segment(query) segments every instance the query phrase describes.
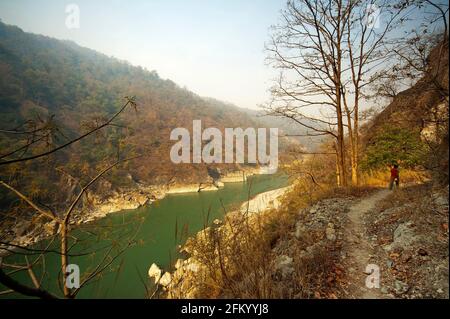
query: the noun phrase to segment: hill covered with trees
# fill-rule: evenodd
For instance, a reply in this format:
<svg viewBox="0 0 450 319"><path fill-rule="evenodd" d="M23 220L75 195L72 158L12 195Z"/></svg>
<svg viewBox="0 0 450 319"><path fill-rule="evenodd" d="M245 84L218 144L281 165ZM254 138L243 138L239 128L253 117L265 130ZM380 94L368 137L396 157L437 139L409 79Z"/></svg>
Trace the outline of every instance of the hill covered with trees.
<svg viewBox="0 0 450 319"><path fill-rule="evenodd" d="M202 120L202 128L213 127L221 129L228 127L257 127L256 119L237 107L213 99L201 97L169 80L163 79L156 73L79 46L75 43L23 32L20 28L0 23L0 110L2 115L0 119L0 133L1 161L5 162L26 157L57 147L87 131L98 126L119 111L126 101L124 97L136 97L136 108L129 107L115 119L114 124L53 154L40 162L35 161L3 166L1 173L3 178L18 186L26 193L45 197L51 187L69 184L68 179L82 181L96 174L100 167L112 159L143 155L126 165L126 169L115 169L106 178L113 187L127 186L130 182L140 181L149 184L163 184L169 182L186 183L202 181L208 176L206 165L174 164L169 160L170 149L174 142L169 139L171 130L176 127L183 127L192 130L193 119ZM226 169L237 169L233 166L222 166Z"/></svg>

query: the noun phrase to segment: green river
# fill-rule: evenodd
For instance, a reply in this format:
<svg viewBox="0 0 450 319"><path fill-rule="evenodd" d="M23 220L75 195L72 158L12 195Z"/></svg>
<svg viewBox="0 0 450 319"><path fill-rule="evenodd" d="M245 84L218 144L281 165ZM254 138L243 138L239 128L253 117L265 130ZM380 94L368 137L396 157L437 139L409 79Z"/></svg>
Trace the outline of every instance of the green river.
<svg viewBox="0 0 450 319"><path fill-rule="evenodd" d="M92 223L80 226L71 233L78 242L69 252L78 256L70 257L69 262L78 265L82 275L94 270L95 266L101 262L107 253L111 258L117 255L131 238L136 243L121 254L95 279L81 289L78 298L143 298L146 293L144 282L148 284L148 270L153 262L164 270L170 270L175 261L180 257L177 247L183 244L188 236L194 234L217 219L222 219L225 211L229 211L241 205L250 196L285 186L289 183L285 176L275 175L258 175L249 178L246 183L228 183L218 191L178 194L171 194L152 204L133 210L128 210L110 214L106 217ZM43 286L56 294L61 295L58 283L60 256L55 253L47 253L45 263L39 262L36 267L36 276L42 279ZM26 270L13 275L16 280L32 285ZM60 244L44 241L32 248L41 249L50 244L56 251ZM5 262L24 262L24 256L15 255L6 258ZM21 298L15 294L7 294L2 298ZM28 256L30 263L37 256ZM105 259L104 266L109 261Z"/></svg>

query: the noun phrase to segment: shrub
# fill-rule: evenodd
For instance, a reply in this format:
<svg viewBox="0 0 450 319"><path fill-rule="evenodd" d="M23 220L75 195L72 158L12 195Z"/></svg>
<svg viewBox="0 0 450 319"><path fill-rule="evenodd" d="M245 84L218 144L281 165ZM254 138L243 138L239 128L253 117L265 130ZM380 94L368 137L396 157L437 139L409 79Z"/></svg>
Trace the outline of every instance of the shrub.
<svg viewBox="0 0 450 319"><path fill-rule="evenodd" d="M425 144L421 141L419 130L415 129L412 130L399 127L393 127L386 125L374 137L366 147L361 165L363 171L377 170L393 163L398 163L404 168L412 168L423 165L427 149Z"/></svg>

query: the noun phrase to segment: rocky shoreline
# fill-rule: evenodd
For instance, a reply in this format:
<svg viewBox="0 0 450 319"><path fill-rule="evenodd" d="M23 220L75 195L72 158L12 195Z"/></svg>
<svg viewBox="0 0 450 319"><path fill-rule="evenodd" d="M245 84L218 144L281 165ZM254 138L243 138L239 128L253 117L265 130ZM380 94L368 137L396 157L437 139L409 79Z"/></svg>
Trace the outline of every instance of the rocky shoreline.
<svg viewBox="0 0 450 319"><path fill-rule="evenodd" d="M180 252L186 253L189 257L185 259L178 259L174 265L173 272L167 271L163 271L157 264L153 263L150 267L148 273L149 278L153 280L156 285L162 288L168 298L178 298L181 294L186 298L196 298L196 292L192 283L196 275L202 272L203 265L195 260L195 248L191 247L191 243L194 238L199 239L207 238L211 227L199 231L193 238L188 238L184 246L180 248ZM226 217L237 220L245 214L252 214L256 215L271 209L276 209L281 205L281 200L285 194L292 190L292 186L285 187L269 191L259 194L242 204L239 209L228 213ZM220 220L215 220L212 227L220 229L226 227Z"/></svg>
<svg viewBox="0 0 450 319"><path fill-rule="evenodd" d="M73 213L69 224L73 227L83 224L89 223L105 217L109 214L131 209L135 209L161 199L165 197L164 188L155 186L145 186L139 185L136 189L130 190L125 190L121 193L115 192L110 196L103 199L99 196L90 194L87 195L90 208L78 210ZM58 226L56 222L52 221L42 225L28 220L17 224L13 227L5 227L3 224L4 231L2 229L3 241L10 243L9 247L5 245L0 245L0 257L4 257L12 253L20 247L28 247L54 235L58 232Z"/></svg>
<svg viewBox="0 0 450 319"><path fill-rule="evenodd" d="M100 196L88 193L89 208L86 214L86 208L74 212L71 219L70 225L74 226L92 222L105 217L109 214L116 213L125 210L135 209L162 199L169 194L177 194L210 191L216 191L224 186L224 183L245 182L249 176L260 174L260 169L247 169L236 172L229 172L222 175L220 179L214 180L211 178L204 182L193 184L150 185L137 184L136 188L112 193L108 198L101 198ZM31 220L18 223L14 225L1 225L2 231L2 241L10 243L9 246L0 244L0 257L5 257L17 250L17 246L22 247L28 247L54 235L59 231L56 222L52 221L42 225Z"/></svg>
<svg viewBox="0 0 450 319"><path fill-rule="evenodd" d="M281 197L292 189L292 186L288 186L286 187L277 189L265 192L257 195L251 199L245 202L241 205L240 210L243 213L247 212L250 213L261 213L269 209L276 209L280 207L281 203Z"/></svg>

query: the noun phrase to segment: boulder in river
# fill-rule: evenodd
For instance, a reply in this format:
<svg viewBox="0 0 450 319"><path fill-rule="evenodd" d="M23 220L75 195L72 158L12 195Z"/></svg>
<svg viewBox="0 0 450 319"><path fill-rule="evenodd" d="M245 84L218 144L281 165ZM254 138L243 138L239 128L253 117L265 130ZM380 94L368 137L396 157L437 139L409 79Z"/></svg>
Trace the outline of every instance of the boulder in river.
<svg viewBox="0 0 450 319"><path fill-rule="evenodd" d="M167 287L169 285L172 280L171 274L169 272L165 272L163 276L160 278L159 283L161 285L165 287Z"/></svg>
<svg viewBox="0 0 450 319"><path fill-rule="evenodd" d="M182 259L178 259L175 264L174 266L176 270L177 269L178 269L182 267L183 265L184 260Z"/></svg>
<svg viewBox="0 0 450 319"><path fill-rule="evenodd" d="M162 272L160 268L154 263L153 263L149 269L148 272L148 274L150 278L154 278L156 284L160 280Z"/></svg>

